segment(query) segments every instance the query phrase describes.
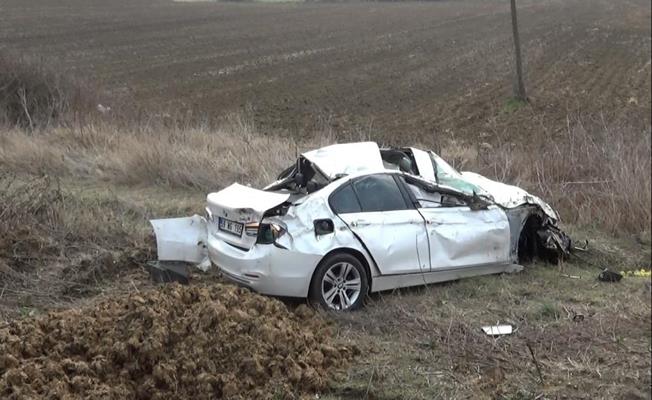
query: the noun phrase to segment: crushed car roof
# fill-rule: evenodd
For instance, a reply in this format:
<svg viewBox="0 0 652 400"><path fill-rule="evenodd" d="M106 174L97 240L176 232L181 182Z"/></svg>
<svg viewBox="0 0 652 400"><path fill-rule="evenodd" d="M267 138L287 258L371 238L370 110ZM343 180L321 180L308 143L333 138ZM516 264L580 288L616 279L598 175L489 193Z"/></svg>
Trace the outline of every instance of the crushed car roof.
<svg viewBox="0 0 652 400"><path fill-rule="evenodd" d="M378 145L374 142L360 142L356 143L348 143L331 145L304 153L301 155L308 160L330 179L335 179L344 175L350 175L365 171L374 170L380 170L384 169L383 163Z"/></svg>
<svg viewBox="0 0 652 400"><path fill-rule="evenodd" d="M523 204L533 204L538 206L550 217L555 220L560 219L555 210L539 198L518 187L494 181L472 172L459 172L434 153L412 148L406 148L412 152L419 170L419 175L423 178L436 182L439 186L446 186L469 195L478 194L492 197L496 203L506 208L513 208ZM330 180L334 180L342 176L375 171L382 171L387 169L383 161L380 148L377 143L371 141L336 144L303 153L303 157L308 160ZM433 160L436 164L437 171L433 169Z"/></svg>

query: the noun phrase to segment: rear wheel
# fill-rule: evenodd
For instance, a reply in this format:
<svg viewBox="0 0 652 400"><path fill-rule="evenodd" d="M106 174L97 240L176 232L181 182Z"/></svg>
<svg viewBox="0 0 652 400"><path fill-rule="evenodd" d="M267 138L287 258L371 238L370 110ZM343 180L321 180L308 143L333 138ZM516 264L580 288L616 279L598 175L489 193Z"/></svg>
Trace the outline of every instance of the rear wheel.
<svg viewBox="0 0 652 400"><path fill-rule="evenodd" d="M338 311L342 311L353 310L359 308L363 305L364 299L368 291L368 284L367 275L365 269L359 260L352 255L344 253L339 253L327 257L318 267L311 283L309 297L310 301L313 305L320 306L327 309Z"/></svg>

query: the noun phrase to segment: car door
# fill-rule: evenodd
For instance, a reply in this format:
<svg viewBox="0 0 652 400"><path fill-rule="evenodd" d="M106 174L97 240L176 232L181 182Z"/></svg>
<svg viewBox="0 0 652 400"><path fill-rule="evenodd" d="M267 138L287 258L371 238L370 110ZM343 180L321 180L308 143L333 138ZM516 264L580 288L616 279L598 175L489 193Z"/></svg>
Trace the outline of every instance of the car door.
<svg viewBox="0 0 652 400"><path fill-rule="evenodd" d="M429 271L428 241L423 217L410 202L407 193L402 191L392 174L374 174L355 179L331 195L330 203L333 209L363 243L372 256L383 275L402 274Z"/></svg>
<svg viewBox="0 0 652 400"><path fill-rule="evenodd" d="M504 211L497 206L491 205L483 209L472 209L462 195L456 195L449 192L436 189L426 190L422 187L405 182L418 203L418 209L426 221L426 227L430 249L430 265L432 271L454 268L510 263L510 234L508 221Z"/></svg>

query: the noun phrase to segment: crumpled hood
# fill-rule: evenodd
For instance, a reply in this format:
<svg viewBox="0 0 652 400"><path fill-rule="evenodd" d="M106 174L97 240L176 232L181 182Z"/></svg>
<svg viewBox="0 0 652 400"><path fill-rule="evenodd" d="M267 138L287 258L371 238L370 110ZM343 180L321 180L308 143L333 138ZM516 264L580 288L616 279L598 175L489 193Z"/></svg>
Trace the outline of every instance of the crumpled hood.
<svg viewBox="0 0 652 400"><path fill-rule="evenodd" d="M530 194L526 191L516 186L506 184L492 180L473 172L463 171L461 174L464 180L479 187L491 195L497 204L505 208L513 208L525 204L532 204L537 205L551 218L556 221L560 218L553 208L538 197Z"/></svg>

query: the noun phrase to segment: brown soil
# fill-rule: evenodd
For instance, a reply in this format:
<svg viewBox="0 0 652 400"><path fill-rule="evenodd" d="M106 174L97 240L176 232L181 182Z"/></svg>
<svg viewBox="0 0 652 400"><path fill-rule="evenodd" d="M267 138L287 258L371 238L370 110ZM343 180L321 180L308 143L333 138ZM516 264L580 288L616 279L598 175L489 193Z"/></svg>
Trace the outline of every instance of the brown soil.
<svg viewBox="0 0 652 400"><path fill-rule="evenodd" d="M347 365L356 349L333 346L328 328L304 305L292 313L279 301L254 294L245 289L218 284L205 287L186 287L175 285L100 302L90 308L50 313L41 317L14 321L0 329L0 397L9 399L30 398L153 398L295 398L324 389L334 371Z"/></svg>

